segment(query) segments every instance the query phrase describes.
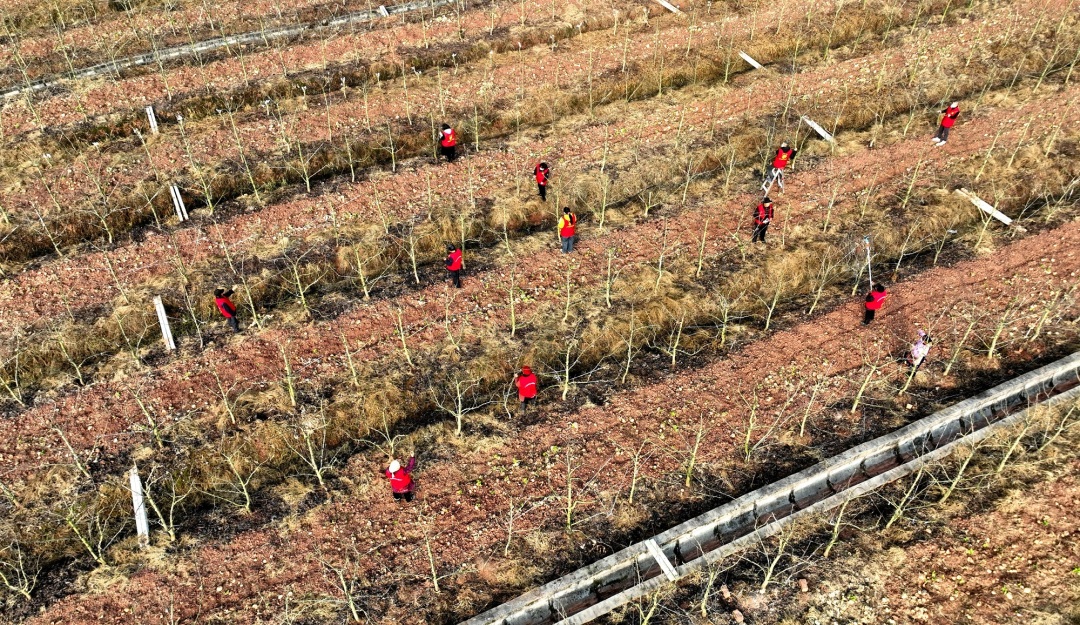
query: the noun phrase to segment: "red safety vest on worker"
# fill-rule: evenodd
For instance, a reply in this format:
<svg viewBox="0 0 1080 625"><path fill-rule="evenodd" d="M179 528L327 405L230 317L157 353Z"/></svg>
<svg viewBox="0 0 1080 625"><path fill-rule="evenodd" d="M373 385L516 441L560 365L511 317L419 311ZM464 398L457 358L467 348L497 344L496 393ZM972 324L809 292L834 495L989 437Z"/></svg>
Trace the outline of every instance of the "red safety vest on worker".
<svg viewBox="0 0 1080 625"><path fill-rule="evenodd" d="M888 294L886 291L871 291L868 300L865 305L867 310L880 310Z"/></svg>
<svg viewBox="0 0 1080 625"><path fill-rule="evenodd" d="M215 302L222 315L226 318L230 318L234 317L236 310L235 306L228 297L216 297Z"/></svg>
<svg viewBox="0 0 1080 625"><path fill-rule="evenodd" d="M411 458L406 466L393 473L388 469L385 472L386 477L389 478L393 493L406 493L411 491L413 481L410 474L415 466L415 458Z"/></svg>
<svg viewBox="0 0 1080 625"><path fill-rule="evenodd" d="M441 144L444 147L452 147L456 146L457 140L457 136L455 131L451 128L442 131Z"/></svg>
<svg viewBox="0 0 1080 625"><path fill-rule="evenodd" d="M536 375L527 367L523 367L521 375L518 378L516 385L519 391L520 397L524 399L534 398L537 394L538 387Z"/></svg>
<svg viewBox="0 0 1080 625"><path fill-rule="evenodd" d="M559 231L560 237L566 238L575 236L576 219L576 215L572 213L568 214L564 214L559 221Z"/></svg>
<svg viewBox="0 0 1080 625"><path fill-rule="evenodd" d="M941 121L941 126L947 128L953 127L960 112L959 107L951 107L947 108Z"/></svg>
<svg viewBox="0 0 1080 625"><path fill-rule="evenodd" d="M536 181L539 185L546 185L549 176L550 168L542 167L538 164L534 170Z"/></svg>
<svg viewBox="0 0 1080 625"><path fill-rule="evenodd" d="M773 215L773 203L770 202L769 204L759 203L756 210L754 223L759 226L771 222Z"/></svg>
<svg viewBox="0 0 1080 625"><path fill-rule="evenodd" d="M789 148L785 150L782 148L778 148L776 155L773 162L773 167L781 170L785 168L793 157L794 148Z"/></svg>
<svg viewBox="0 0 1080 625"><path fill-rule="evenodd" d="M447 266L448 271L459 271L462 267L462 252L460 249L456 249L448 254L446 267Z"/></svg>

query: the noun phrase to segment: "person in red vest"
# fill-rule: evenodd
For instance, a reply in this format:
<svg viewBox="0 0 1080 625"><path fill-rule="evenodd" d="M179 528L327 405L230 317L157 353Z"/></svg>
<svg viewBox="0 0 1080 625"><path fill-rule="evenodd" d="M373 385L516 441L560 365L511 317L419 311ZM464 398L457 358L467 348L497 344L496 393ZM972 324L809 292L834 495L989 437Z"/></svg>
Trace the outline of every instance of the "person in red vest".
<svg viewBox="0 0 1080 625"><path fill-rule="evenodd" d="M447 250L448 254L445 260L446 267L450 275L452 284L457 288L462 288L460 275L463 267L462 250L451 244L447 244Z"/></svg>
<svg viewBox="0 0 1080 625"><path fill-rule="evenodd" d="M530 366L523 366L520 373L514 378L514 386L518 389L519 403L519 413L524 415L529 403L535 399L538 389L537 377L531 370Z"/></svg>
<svg viewBox="0 0 1080 625"><path fill-rule="evenodd" d="M446 158L448 162L453 162L456 157L457 134L448 124L443 124L440 136L440 153Z"/></svg>
<svg viewBox="0 0 1080 625"><path fill-rule="evenodd" d="M763 191L768 192L774 182L778 184L781 191L784 191L783 174L784 170L794 159L797 153L797 149L789 147L788 143L783 142L777 150L769 172L762 186Z"/></svg>
<svg viewBox="0 0 1080 625"><path fill-rule="evenodd" d="M573 251L573 247L575 235L577 218L575 214L571 212L569 207L564 207L562 216L559 220L558 225L559 235L561 239L563 253L569 253Z"/></svg>
<svg viewBox="0 0 1080 625"><path fill-rule="evenodd" d="M863 325L867 325L874 320L876 311L880 310L888 294L884 285L878 284L873 286L871 290L867 295L865 299L865 309Z"/></svg>
<svg viewBox="0 0 1080 625"><path fill-rule="evenodd" d="M219 288L214 290L215 303L220 312L226 319L229 325L233 330L237 334L240 330L237 318L237 310L230 297L233 293L232 289L227 290Z"/></svg>
<svg viewBox="0 0 1080 625"><path fill-rule="evenodd" d="M939 147L944 145L947 141L950 129L954 126L956 120L960 112L957 102L953 102L948 108L942 111L943 116L941 120L939 128L932 140Z"/></svg>
<svg viewBox="0 0 1080 625"><path fill-rule="evenodd" d="M542 201L546 202L547 184L550 178L550 168L547 163L541 161L534 169L534 174L538 187L539 195Z"/></svg>
<svg viewBox="0 0 1080 625"><path fill-rule="evenodd" d="M765 243L767 229L774 215L773 201L766 196L755 210L754 219L755 228L753 232L752 243L759 241Z"/></svg>
<svg viewBox="0 0 1080 625"><path fill-rule="evenodd" d="M386 477L390 480L392 494L395 500L405 499L406 502L411 502L413 498L415 487L411 474L416 464L415 457L410 457L406 465L403 468L398 460L392 460L387 470L384 472Z"/></svg>

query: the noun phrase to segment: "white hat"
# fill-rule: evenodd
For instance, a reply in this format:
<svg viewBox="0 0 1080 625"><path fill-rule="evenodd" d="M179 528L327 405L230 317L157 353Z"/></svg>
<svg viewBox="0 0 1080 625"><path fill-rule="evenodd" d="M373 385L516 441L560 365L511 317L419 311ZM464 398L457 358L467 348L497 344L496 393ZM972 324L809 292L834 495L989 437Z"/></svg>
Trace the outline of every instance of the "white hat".
<svg viewBox="0 0 1080 625"><path fill-rule="evenodd" d="M956 101L951 104L951 107L955 108L958 107L958 101Z"/></svg>
<svg viewBox="0 0 1080 625"><path fill-rule="evenodd" d="M391 461L388 469L390 473L395 473L402 467L397 459Z"/></svg>

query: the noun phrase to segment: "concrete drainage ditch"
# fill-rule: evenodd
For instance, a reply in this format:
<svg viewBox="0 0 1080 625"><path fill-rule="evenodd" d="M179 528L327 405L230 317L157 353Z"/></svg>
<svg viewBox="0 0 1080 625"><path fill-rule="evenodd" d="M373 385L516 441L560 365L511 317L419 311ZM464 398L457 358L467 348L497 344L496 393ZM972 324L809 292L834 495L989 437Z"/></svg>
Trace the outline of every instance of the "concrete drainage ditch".
<svg viewBox="0 0 1080 625"><path fill-rule="evenodd" d="M804 517L821 514L947 456L959 445L973 444L1018 421L1035 405L1049 406L1080 399L1080 356L1079 352L993 388L882 437L867 442L798 473L757 490L554 581L466 621L463 625L574 625L591 621L618 607L755 544Z"/></svg>

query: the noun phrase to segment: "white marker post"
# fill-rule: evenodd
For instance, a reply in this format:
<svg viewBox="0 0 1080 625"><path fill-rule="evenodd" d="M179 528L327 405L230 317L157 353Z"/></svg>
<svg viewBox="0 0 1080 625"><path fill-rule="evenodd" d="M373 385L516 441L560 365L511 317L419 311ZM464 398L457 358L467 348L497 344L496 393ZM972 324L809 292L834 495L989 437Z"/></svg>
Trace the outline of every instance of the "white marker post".
<svg viewBox="0 0 1080 625"><path fill-rule="evenodd" d="M176 212L180 221L182 222L189 219L189 215L177 185L173 184L169 188L171 198Z"/></svg>
<svg viewBox="0 0 1080 625"><path fill-rule="evenodd" d="M383 17L387 17L389 16L389 12L388 11L384 5L380 5L378 9L378 11Z"/></svg>
<svg viewBox="0 0 1080 625"><path fill-rule="evenodd" d="M148 119L151 133L155 135L159 133L158 125L153 107L154 106L147 106L145 109Z"/></svg>
<svg viewBox="0 0 1080 625"><path fill-rule="evenodd" d="M864 239L864 244L866 249L867 263L867 268L870 287L872 290L873 286L872 274L871 257L871 248L869 236L865 236Z"/></svg>
<svg viewBox="0 0 1080 625"><path fill-rule="evenodd" d="M142 484L136 467L132 467L129 473L131 490L135 516L137 534L139 538L140 545L146 547L149 543L149 530L147 514L144 502Z"/></svg>
<svg viewBox="0 0 1080 625"><path fill-rule="evenodd" d="M674 582L680 577L671 563L664 554L654 539L650 539L644 542L648 550L653 557L657 562L668 580Z"/></svg>
<svg viewBox="0 0 1080 625"><path fill-rule="evenodd" d="M1013 220L999 211L989 204L978 197L972 192L964 188L954 191L959 195L967 199L979 209L1008 226L1012 226Z"/></svg>
<svg viewBox="0 0 1080 625"><path fill-rule="evenodd" d="M682 13L680 9L671 4L665 0L656 0L659 4L666 8L670 11L677 14Z"/></svg>
<svg viewBox="0 0 1080 625"><path fill-rule="evenodd" d="M154 304L163 336L166 347L170 351L176 350L176 346L172 335L170 325L160 296L154 297Z"/></svg>
<svg viewBox="0 0 1080 625"><path fill-rule="evenodd" d="M743 51L739 51L739 56L754 68L757 69L763 69L763 66Z"/></svg>
<svg viewBox="0 0 1080 625"><path fill-rule="evenodd" d="M834 137L814 121L803 115L800 119L813 129L823 139L831 143L836 143Z"/></svg>

